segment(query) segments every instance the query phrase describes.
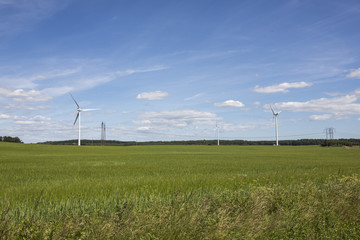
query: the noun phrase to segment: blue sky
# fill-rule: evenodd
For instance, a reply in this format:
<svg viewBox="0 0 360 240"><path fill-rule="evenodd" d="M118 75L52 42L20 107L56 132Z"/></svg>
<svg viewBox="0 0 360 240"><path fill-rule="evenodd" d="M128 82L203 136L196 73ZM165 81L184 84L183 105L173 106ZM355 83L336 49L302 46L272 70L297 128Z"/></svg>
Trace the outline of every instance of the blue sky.
<svg viewBox="0 0 360 240"><path fill-rule="evenodd" d="M179 1L61 0L0 0L0 135L18 136L27 143L77 138L77 128L73 125L76 115L76 106L69 94L73 95L82 108L98 108L98 111L82 112L82 139L99 139L101 135L101 121L107 124L107 139L144 141L155 140L179 140L216 139L216 122L220 126L220 139L274 140L274 122L270 108L270 103L279 112L279 139L325 138L324 128L334 127L334 138L360 138L360 14L360 2L348 0L342 1L333 0L235 1Z"/></svg>

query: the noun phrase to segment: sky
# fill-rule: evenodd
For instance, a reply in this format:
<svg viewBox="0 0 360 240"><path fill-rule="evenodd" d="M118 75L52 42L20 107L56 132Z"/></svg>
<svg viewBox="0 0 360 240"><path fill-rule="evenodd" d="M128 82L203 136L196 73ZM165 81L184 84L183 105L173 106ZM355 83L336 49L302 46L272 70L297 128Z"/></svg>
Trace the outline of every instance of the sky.
<svg viewBox="0 0 360 240"><path fill-rule="evenodd" d="M82 139L101 139L101 123L106 122L106 139L125 141L160 141L216 139L218 126L221 140L239 139L248 140L275 140L274 121L270 106L278 113L279 140L311 138L326 138L325 129L334 128L334 138L360 138L360 2L356 0L273 0L196 0L173 1L169 0L105 0L0 0L0 136L18 136L24 143L77 139L76 105L71 97L70 92L82 108L99 109L81 113Z"/></svg>

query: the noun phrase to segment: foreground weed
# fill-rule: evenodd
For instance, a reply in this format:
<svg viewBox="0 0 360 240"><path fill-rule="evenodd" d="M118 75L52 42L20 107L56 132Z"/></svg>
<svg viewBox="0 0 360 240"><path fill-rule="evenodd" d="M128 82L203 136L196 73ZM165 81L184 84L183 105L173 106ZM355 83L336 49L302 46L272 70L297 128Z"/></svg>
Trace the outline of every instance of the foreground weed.
<svg viewBox="0 0 360 240"><path fill-rule="evenodd" d="M354 175L350 177L330 178L326 183L319 185L310 182L289 188L277 185L266 187L253 186L245 191L241 189L234 191L226 191L203 195L200 191L191 193L177 192L168 202L155 197L148 201L140 202L133 199L128 199L113 206L112 211L106 214L102 211L82 214L72 214L68 210L49 221L48 218L25 218L21 220L14 218L10 209L2 204L1 221L1 229L2 239L329 239L358 239L360 235L360 200L359 196L360 180L358 176Z"/></svg>

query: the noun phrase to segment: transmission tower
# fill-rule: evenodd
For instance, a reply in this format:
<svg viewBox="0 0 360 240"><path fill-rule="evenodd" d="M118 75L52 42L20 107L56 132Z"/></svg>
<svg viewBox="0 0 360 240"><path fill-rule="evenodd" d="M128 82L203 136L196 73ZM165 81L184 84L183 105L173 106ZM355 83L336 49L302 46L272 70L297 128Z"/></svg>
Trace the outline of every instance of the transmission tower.
<svg viewBox="0 0 360 240"><path fill-rule="evenodd" d="M331 128L327 128L325 129L326 135L326 139L333 139L334 134L335 130L334 128L330 127Z"/></svg>
<svg viewBox="0 0 360 240"><path fill-rule="evenodd" d="M106 126L104 122L102 122L101 125L101 145L105 145L106 139Z"/></svg>

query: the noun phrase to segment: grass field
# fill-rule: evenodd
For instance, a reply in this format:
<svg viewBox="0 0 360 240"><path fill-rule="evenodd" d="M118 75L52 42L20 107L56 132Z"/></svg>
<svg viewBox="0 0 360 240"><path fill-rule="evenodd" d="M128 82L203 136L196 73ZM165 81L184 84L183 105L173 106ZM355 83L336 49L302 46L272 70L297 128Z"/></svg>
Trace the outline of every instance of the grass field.
<svg viewBox="0 0 360 240"><path fill-rule="evenodd" d="M122 147L92 147L32 145L0 143L0 239L360 239L360 149L324 148L316 146L279 147L269 146L144 146Z"/></svg>

